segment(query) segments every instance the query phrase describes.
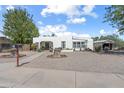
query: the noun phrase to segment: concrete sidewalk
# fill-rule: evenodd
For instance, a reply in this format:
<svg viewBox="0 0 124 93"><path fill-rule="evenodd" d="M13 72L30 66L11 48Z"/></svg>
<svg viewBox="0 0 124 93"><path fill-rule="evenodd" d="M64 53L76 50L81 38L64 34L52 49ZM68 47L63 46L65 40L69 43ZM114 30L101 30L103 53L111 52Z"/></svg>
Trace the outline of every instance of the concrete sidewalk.
<svg viewBox="0 0 124 93"><path fill-rule="evenodd" d="M42 87L49 88L58 88L56 87L63 88L81 88L79 87L86 88L90 88L94 87L99 88L99 87L103 88L120 87L124 87L124 75L116 74L101 73L87 72L83 72L67 71L61 70L43 69L30 68L20 67L12 68L8 70L0 72L0 87L9 87L28 88L44 88Z"/></svg>

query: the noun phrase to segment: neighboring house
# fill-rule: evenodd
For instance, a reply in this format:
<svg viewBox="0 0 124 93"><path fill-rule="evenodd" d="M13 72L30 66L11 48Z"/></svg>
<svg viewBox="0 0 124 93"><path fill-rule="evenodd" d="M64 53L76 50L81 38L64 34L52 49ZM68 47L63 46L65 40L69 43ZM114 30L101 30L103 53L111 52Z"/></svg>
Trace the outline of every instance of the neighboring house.
<svg viewBox="0 0 124 93"><path fill-rule="evenodd" d="M10 39L9 39L5 37L0 37L0 52L4 49L8 49L12 47L12 45Z"/></svg>
<svg viewBox="0 0 124 93"><path fill-rule="evenodd" d="M49 50L50 48L54 49L57 48L62 48L62 50L66 50L70 51L68 50L72 51L74 50L77 51L75 50L79 51L83 50L87 48L91 49L92 51L93 49L93 39L90 38L92 37L74 37L70 35L66 36L68 35L56 36L57 35L53 36L40 36L36 38L33 38L33 43L36 43L37 44L39 49L42 48L47 49L45 50Z"/></svg>
<svg viewBox="0 0 124 93"><path fill-rule="evenodd" d="M110 40L97 40L99 41L94 41L94 48L98 47L102 47L100 48L101 50L102 51L106 50L107 47L108 50L112 50L114 46L114 41Z"/></svg>

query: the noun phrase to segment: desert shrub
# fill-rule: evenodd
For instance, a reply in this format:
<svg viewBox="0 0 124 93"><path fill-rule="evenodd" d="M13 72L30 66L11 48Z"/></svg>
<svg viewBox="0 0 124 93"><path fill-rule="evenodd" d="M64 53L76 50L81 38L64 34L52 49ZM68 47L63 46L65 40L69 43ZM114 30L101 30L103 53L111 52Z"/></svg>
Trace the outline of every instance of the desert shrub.
<svg viewBox="0 0 124 93"><path fill-rule="evenodd" d="M100 52L101 50L101 46L97 46L96 48L95 46L95 52Z"/></svg>
<svg viewBox="0 0 124 93"><path fill-rule="evenodd" d="M116 50L124 50L124 47L120 47Z"/></svg>
<svg viewBox="0 0 124 93"><path fill-rule="evenodd" d="M93 50L89 48L85 48L85 51L91 51Z"/></svg>
<svg viewBox="0 0 124 93"><path fill-rule="evenodd" d="M45 47L43 46L40 47L42 48L40 49L45 50Z"/></svg>
<svg viewBox="0 0 124 93"><path fill-rule="evenodd" d="M37 52L42 52L44 50L41 49L37 49Z"/></svg>
<svg viewBox="0 0 124 93"><path fill-rule="evenodd" d="M36 50L37 48L36 44L32 44L31 46L31 50Z"/></svg>

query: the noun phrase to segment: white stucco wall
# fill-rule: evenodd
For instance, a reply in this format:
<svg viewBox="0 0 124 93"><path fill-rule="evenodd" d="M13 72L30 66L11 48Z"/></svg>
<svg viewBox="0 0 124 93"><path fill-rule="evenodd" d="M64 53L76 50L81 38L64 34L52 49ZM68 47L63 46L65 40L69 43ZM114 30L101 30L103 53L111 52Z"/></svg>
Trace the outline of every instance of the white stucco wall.
<svg viewBox="0 0 124 93"><path fill-rule="evenodd" d="M88 39L87 42L87 48L89 48L93 50L93 39Z"/></svg>
<svg viewBox="0 0 124 93"><path fill-rule="evenodd" d="M77 38L73 39L72 36L59 36L49 37L45 37L41 36L37 38L33 38L33 43L45 41L49 41L53 42L53 48L56 48L61 47L61 42L64 41L66 42L66 48L73 49L73 41L82 41L82 42L86 40L87 40L87 48L89 48L93 50L93 39L92 39L89 37L85 38L87 37ZM40 46L39 47L40 49Z"/></svg>
<svg viewBox="0 0 124 93"><path fill-rule="evenodd" d="M53 48L56 48L61 47L61 42L64 41L66 42L66 48L70 48L71 50L72 46L72 37L68 36L70 37L65 37L59 36L61 37L43 37L33 38L33 43L45 41L49 41L53 42Z"/></svg>

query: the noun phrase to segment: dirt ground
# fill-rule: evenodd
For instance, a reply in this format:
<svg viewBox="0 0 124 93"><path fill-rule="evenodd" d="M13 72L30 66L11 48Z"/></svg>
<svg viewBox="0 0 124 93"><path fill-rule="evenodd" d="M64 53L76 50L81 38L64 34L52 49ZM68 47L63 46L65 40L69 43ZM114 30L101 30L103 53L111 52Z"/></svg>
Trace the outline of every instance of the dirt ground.
<svg viewBox="0 0 124 93"><path fill-rule="evenodd" d="M0 64L1 63L12 62L16 62L16 58L8 58L0 57ZM21 51L18 53L26 55L26 56L19 58L21 59L25 59L23 58L28 57L38 52L28 51ZM3 55L9 55L11 53L0 53L0 56Z"/></svg>
<svg viewBox="0 0 124 93"><path fill-rule="evenodd" d="M41 56L33 60L29 63L25 65L24 66L24 67L39 68L57 69L62 70L67 70L88 72L92 72L113 73L117 73L124 74L124 55L120 55L104 54L99 54L91 52L78 52L62 53L68 56L65 58L48 58L46 57L52 53L48 52L44 52Z"/></svg>

